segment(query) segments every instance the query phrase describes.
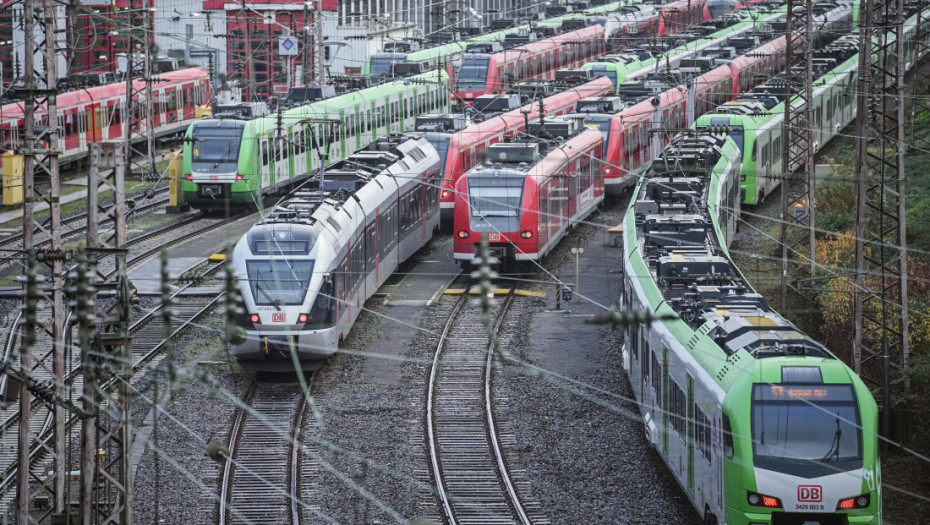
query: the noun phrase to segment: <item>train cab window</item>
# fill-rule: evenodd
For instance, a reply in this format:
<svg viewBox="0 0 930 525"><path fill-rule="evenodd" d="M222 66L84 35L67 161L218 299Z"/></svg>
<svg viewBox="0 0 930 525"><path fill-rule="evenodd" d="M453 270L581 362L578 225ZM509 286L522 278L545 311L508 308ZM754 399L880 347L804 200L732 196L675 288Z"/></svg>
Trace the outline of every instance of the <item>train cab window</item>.
<svg viewBox="0 0 930 525"><path fill-rule="evenodd" d="M752 391L751 422L753 463L757 467L810 478L861 468L863 456L859 410L853 387L849 384L798 383L780 384L756 383Z"/></svg>
<svg viewBox="0 0 930 525"><path fill-rule="evenodd" d="M312 274L314 260L254 260L246 261L246 270L252 295L256 305L272 306L299 305L304 301Z"/></svg>

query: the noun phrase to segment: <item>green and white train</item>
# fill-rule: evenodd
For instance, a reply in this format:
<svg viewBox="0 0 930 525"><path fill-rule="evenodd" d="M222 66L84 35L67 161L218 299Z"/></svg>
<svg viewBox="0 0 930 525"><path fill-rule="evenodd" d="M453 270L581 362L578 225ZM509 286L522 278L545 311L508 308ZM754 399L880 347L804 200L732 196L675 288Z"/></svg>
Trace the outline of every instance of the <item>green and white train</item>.
<svg viewBox="0 0 930 525"><path fill-rule="evenodd" d="M212 119L197 121L188 128L183 154L183 173L182 190L185 201L198 208L214 208L260 205L263 195L280 191L301 181L323 164L332 165L380 137L412 130L417 114L448 112L450 103L448 74L437 69L431 72L387 83L250 120Z"/></svg>
<svg viewBox="0 0 930 525"><path fill-rule="evenodd" d="M764 84L730 102L720 105L714 112L706 113L695 121L695 126L715 126L725 128L740 147L743 158L741 173L741 184L744 195L743 204L756 205L778 188L784 173L782 149L785 141L783 130L785 89L783 80ZM856 92L858 88L858 34L841 37L814 58L836 59L836 65L828 70L814 68L813 104L814 152L818 151L856 117ZM910 70L920 58L916 55L930 43L930 31L921 33L926 41L917 46L918 14L912 14L904 23L906 70ZM792 102L792 111L804 111L803 102L796 98ZM909 15L920 6L909 3L906 7Z"/></svg>
<svg viewBox="0 0 930 525"><path fill-rule="evenodd" d="M730 258L728 248L739 212L740 147L730 137L702 128L675 138L640 179L624 221L624 271L622 307L647 312L655 320L626 327L623 360L642 414L648 438L706 524L877 524L881 522L881 482L877 438L877 406L866 386L849 367L770 308L762 296L754 291Z"/></svg>

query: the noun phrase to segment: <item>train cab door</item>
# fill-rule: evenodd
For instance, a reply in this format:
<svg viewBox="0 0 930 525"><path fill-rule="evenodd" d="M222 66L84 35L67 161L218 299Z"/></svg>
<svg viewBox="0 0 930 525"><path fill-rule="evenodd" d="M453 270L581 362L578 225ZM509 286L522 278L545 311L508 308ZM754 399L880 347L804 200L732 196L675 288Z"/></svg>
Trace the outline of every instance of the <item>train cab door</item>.
<svg viewBox="0 0 930 525"><path fill-rule="evenodd" d="M259 152L261 181L261 186L263 189L269 187L271 182L271 166L269 141L267 136L264 136L259 139Z"/></svg>
<svg viewBox="0 0 930 525"><path fill-rule="evenodd" d="M273 164L274 168L274 179L273 184L278 184L288 178L287 165L287 147L283 136L277 136L275 139L275 144L273 149L274 153L274 160Z"/></svg>

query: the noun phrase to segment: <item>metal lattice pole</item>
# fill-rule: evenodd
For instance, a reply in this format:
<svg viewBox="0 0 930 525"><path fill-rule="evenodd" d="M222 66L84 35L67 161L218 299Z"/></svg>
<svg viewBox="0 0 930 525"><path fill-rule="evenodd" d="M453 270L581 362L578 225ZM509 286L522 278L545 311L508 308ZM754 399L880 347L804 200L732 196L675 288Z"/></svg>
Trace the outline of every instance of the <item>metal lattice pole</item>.
<svg viewBox="0 0 930 525"><path fill-rule="evenodd" d="M123 117L124 123L126 173L139 175L145 179L155 179L154 123L153 121L154 109L152 87L152 56L155 51L153 45L152 0L131 0L126 16L127 47L126 68L126 113Z"/></svg>
<svg viewBox="0 0 930 525"><path fill-rule="evenodd" d="M814 205L814 124L812 107L813 93L812 57L815 36L809 29L812 25L812 0L799 2L804 6L803 13L794 12L795 3L789 0L787 18L786 74L785 78L786 100L782 135L785 145L782 149L782 173L775 171L762 175L781 178L781 218L780 241L782 248L781 305L783 313L788 313L790 299L797 297L799 290L795 283L799 268L805 262L794 255L806 238L799 234L801 229L806 227L808 233L809 271L812 277L815 268ZM799 191L792 192L788 184L799 186ZM794 174L803 170L803 175L795 179ZM795 66L795 60L801 56L800 63ZM793 89L800 83L800 89Z"/></svg>
<svg viewBox="0 0 930 525"><path fill-rule="evenodd" d="M81 348L85 374L84 396L89 416L85 424L82 444L82 471L95 473L84 478L84 494L94 496L82 500L82 515L85 523L131 523L131 484L129 468L131 441L129 419L130 412L131 340L128 333L129 320L130 284L127 276L125 244L127 240L125 194L125 147L111 143L90 144L90 169L88 185L88 221L87 248L93 262L108 255L116 258L117 276L115 282L101 284L99 288L116 289L117 302L97 324L101 336L99 344ZM99 236L99 224L108 219L114 222L114 235L105 239ZM108 208L99 205L99 195L109 190L114 197L113 206ZM116 388L107 391L101 387L115 378Z"/></svg>
<svg viewBox="0 0 930 525"><path fill-rule="evenodd" d="M25 198L23 210L24 226L24 251L34 253L34 232L45 232L51 236L51 247L40 254L51 271L50 286L41 292L42 301L51 307L37 312L34 331L52 335L52 352L37 351L34 356L32 345L23 345L21 358L22 372L31 378L49 380L53 391L44 392L43 400L52 395L61 398L64 393L64 328L66 316L64 294L63 256L61 230L57 94L58 40L64 36L57 31L59 8L50 0L43 0L38 10L35 0L24 0L25 53L24 134L23 146ZM20 523L39 522L29 512L31 503L41 490L52 493L54 512L62 512L64 508L65 432L66 411L58 404L46 404L39 410L51 410L53 415L53 434L50 440L36 440L31 428L35 392L24 383L20 395L18 509ZM43 448L44 458L51 458L51 475L39 478L32 475L30 450L34 447ZM50 217L41 221L35 216L39 202L47 203ZM36 189L36 177L48 180L48 192L44 195ZM37 60L42 67L37 69Z"/></svg>
<svg viewBox="0 0 930 525"><path fill-rule="evenodd" d="M903 32L904 0L862 2L859 78L857 110L857 212L853 363L854 369L876 393L881 392L883 408L882 431L887 436L890 429L890 393L893 388L906 389L904 370L909 355L908 330L905 218L904 110L905 100L904 69L905 65Z"/></svg>

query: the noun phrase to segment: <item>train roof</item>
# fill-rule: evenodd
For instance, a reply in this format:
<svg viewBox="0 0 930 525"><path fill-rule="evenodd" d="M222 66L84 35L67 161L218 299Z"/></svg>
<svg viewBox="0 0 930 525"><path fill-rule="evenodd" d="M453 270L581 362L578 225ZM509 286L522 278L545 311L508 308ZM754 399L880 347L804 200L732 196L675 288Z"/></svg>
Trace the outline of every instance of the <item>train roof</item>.
<svg viewBox="0 0 930 525"><path fill-rule="evenodd" d="M756 358L792 355L831 358L832 354L771 309L763 297L748 286L722 246L708 206L712 201L712 185L719 184L718 176L739 159L738 147L726 136L703 128L674 138L644 174L631 207L635 220L635 234L639 253L664 301L691 329L712 339L728 356L743 350Z"/></svg>

